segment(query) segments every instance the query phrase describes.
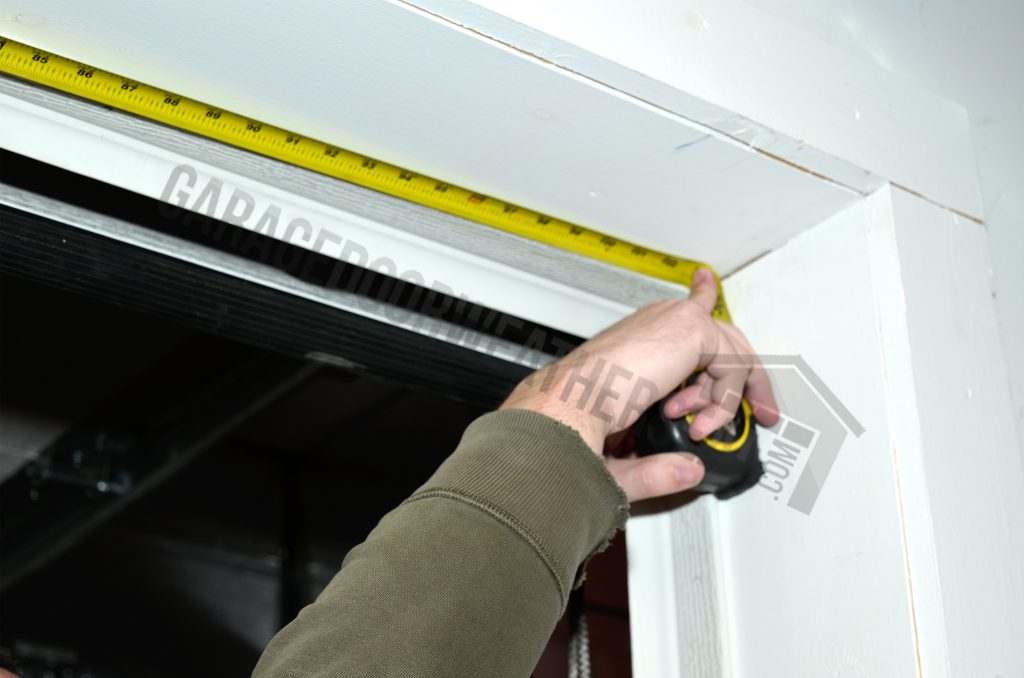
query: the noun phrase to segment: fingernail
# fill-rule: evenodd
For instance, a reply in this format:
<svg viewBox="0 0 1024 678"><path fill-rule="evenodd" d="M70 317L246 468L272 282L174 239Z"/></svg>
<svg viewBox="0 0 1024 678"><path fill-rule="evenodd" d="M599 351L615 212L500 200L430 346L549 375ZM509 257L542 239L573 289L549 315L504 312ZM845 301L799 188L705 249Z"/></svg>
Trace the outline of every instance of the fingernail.
<svg viewBox="0 0 1024 678"><path fill-rule="evenodd" d="M678 453L687 462L676 465L675 472L678 482L687 486L693 486L699 483L703 477L704 473L704 466L700 459L695 455L691 453Z"/></svg>

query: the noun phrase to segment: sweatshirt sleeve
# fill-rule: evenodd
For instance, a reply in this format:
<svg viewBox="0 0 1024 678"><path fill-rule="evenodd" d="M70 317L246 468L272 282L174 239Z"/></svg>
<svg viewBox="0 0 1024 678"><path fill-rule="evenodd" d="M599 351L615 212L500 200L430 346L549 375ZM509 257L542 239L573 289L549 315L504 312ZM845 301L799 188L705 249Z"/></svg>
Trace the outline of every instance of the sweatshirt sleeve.
<svg viewBox="0 0 1024 678"><path fill-rule="evenodd" d="M457 449L421 488L381 520L363 543L349 551L341 568L320 596L272 639L254 670L254 678L429 677L529 677L566 605L570 590L581 582L586 564L624 524L628 509L627 499L600 459L571 428L541 414L525 410L503 410L479 417L466 431Z"/></svg>

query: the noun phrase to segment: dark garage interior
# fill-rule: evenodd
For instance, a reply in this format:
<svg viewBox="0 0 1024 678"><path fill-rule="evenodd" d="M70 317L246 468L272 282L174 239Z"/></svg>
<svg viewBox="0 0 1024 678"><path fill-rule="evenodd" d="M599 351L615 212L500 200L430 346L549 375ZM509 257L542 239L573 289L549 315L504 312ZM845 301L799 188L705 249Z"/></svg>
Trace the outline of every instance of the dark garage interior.
<svg viewBox="0 0 1024 678"><path fill-rule="evenodd" d="M486 408L441 393L258 348L116 304L6 274L0 280L0 443L3 483L0 487L0 526L4 587L0 601L0 645L17 661L17 674L26 678L209 676L248 676L268 639L327 584L351 547L361 541L381 516L411 493L455 447L464 427ZM586 600L595 676L629 676L629 638L623 534L590 565ZM563 618L534 675L540 677L566 675L568 628Z"/></svg>

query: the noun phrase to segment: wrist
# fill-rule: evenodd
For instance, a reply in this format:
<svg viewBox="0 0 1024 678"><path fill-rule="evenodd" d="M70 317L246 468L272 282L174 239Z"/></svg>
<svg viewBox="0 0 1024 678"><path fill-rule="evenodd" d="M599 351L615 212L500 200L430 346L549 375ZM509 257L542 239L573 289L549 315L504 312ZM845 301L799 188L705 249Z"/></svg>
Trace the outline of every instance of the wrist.
<svg viewBox="0 0 1024 678"><path fill-rule="evenodd" d="M543 369L519 384L499 409L524 409L533 411L555 420L573 429L596 454L603 455L604 443L610 432L611 424L593 415L584 407L577 407L577 403L571 398L562 398L565 386L552 379L546 379Z"/></svg>

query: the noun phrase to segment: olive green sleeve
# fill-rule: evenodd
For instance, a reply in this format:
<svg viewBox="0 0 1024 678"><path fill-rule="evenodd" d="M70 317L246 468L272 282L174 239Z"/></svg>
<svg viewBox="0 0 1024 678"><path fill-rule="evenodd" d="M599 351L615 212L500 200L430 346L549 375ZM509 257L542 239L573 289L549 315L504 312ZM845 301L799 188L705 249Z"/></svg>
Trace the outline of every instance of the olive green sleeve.
<svg viewBox="0 0 1024 678"><path fill-rule="evenodd" d="M625 524L627 499L602 462L572 429L539 413L523 410L504 410L484 415L467 429L458 448L422 487L382 519L363 543L349 551L340 570L320 596L272 639L252 675L258 678L336 678L353 676L394 677L529 676L564 610L570 590L581 581L585 564Z"/></svg>

